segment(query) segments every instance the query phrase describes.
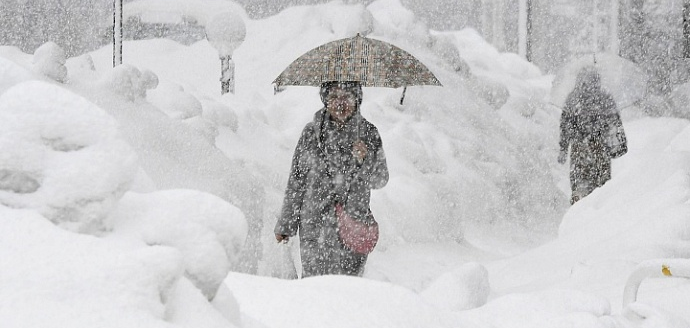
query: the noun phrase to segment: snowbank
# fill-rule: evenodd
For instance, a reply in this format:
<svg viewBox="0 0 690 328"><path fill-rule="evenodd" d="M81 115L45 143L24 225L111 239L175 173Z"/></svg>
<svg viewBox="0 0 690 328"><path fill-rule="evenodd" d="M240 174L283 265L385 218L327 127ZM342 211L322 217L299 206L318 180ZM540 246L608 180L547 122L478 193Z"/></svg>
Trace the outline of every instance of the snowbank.
<svg viewBox="0 0 690 328"><path fill-rule="evenodd" d="M105 218L115 203L128 188L136 172L136 156L130 147L122 138L117 123L96 105L62 88L41 82L27 82L16 85L0 97L0 146L3 150L0 156L0 203L10 207L35 209L60 226L78 232L96 233L108 228Z"/></svg>
<svg viewBox="0 0 690 328"><path fill-rule="evenodd" d="M231 273L225 282L237 297L243 313L268 327L322 327L326 326L337 327L455 327L448 317L440 315L437 309L427 304L414 292L398 286L354 277L336 276L325 276L293 281Z"/></svg>
<svg viewBox="0 0 690 328"><path fill-rule="evenodd" d="M12 61L4 57L0 56L0 76L2 76L2 79L0 79L0 94L15 85L19 83L36 79L36 77L29 71L16 64Z"/></svg>
<svg viewBox="0 0 690 328"><path fill-rule="evenodd" d="M116 235L131 236L141 240L148 245L161 245L174 247L181 252L186 274L196 287L200 289L209 300L213 299L221 283L230 270L231 265L236 263L245 241L247 230L246 221L241 211L218 197L208 194L190 190L166 190L145 194L129 193L125 195L111 214Z"/></svg>
<svg viewBox="0 0 690 328"><path fill-rule="evenodd" d="M142 248L107 242L91 236L74 234L55 227L44 218L34 212L26 210L13 210L0 205L0 212L3 218L0 222L0 255L3 260L3 268L0 272L0 283L3 287L0 299L0 319L5 327L44 327L49 326L72 327L142 327L170 327L164 320L166 313L166 304L171 298L182 273L178 252L172 248L159 246Z"/></svg>

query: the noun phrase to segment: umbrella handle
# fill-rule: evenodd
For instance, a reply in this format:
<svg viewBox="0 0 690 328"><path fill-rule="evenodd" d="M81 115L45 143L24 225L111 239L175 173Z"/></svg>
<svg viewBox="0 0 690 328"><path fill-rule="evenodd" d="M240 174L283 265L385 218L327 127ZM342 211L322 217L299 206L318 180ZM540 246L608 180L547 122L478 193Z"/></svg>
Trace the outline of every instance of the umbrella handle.
<svg viewBox="0 0 690 328"><path fill-rule="evenodd" d="M400 101L400 105L403 105L404 97L405 99L406 85L403 90L403 91Z"/></svg>

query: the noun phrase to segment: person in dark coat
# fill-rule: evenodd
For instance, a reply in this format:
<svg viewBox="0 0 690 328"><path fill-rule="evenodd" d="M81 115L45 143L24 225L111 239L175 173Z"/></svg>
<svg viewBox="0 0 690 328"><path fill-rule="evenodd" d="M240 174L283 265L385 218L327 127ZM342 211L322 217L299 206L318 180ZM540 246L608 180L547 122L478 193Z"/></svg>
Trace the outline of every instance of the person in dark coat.
<svg viewBox="0 0 690 328"><path fill-rule="evenodd" d="M575 88L568 96L561 116L560 127L560 153L557 161L564 165L568 150L570 146L570 180L572 193L571 204L573 204L589 194L595 189L601 186L611 178L611 157L609 139L611 128L622 127L622 123L613 97L602 89L599 73L592 67L585 67L578 74Z"/></svg>
<svg viewBox="0 0 690 328"><path fill-rule="evenodd" d="M347 214L355 218L367 216L370 212L370 191L386 186L388 179L388 171L381 138L376 127L361 116L362 88L358 82L327 82L321 86L320 95L325 107L315 113L313 121L305 126L295 150L281 213L274 230L278 242L285 241L299 232L303 272L302 277L331 274L362 275L367 255L355 253L340 243L338 235L338 226L335 210L336 203L341 204Z"/></svg>

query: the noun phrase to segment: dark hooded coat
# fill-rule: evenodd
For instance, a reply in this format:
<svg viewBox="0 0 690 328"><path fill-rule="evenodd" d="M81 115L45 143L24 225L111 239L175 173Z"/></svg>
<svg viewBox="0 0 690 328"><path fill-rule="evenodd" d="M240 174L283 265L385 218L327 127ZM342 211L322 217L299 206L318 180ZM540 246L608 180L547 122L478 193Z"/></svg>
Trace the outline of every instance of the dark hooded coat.
<svg viewBox="0 0 690 328"><path fill-rule="evenodd" d="M570 178L572 194L571 204L586 196L611 178L611 157L607 140L608 135L613 127L623 125L613 97L602 89L598 73L590 68L582 71L578 75L575 89L567 97L565 107L562 113L560 124L561 133L560 138L560 151L567 152L570 145Z"/></svg>
<svg viewBox="0 0 690 328"><path fill-rule="evenodd" d="M388 182L388 170L380 136L375 126L362 117L358 109L340 129L329 117L328 111L324 108L315 113L313 121L307 124L303 130L294 154L281 214L274 230L275 234L294 236L299 232L303 273L303 277L328 274L340 274L361 275L367 255L354 254L342 246L338 239L337 224L334 208L336 202L343 204L346 212L356 218L366 218L369 212L370 190L382 188ZM367 155L360 164L352 154L353 143L361 139L367 147Z"/></svg>

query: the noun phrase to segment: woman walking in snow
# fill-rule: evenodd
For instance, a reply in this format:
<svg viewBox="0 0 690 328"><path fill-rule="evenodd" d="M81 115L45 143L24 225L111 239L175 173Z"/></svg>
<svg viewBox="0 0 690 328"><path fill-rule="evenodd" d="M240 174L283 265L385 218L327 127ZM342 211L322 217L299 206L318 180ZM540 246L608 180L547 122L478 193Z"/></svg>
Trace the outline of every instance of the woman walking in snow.
<svg viewBox="0 0 690 328"><path fill-rule="evenodd" d="M560 139L560 153L557 161L564 165L568 150L570 146L570 180L572 193L571 204L575 203L611 179L611 158L623 155L628 149L623 135L621 140L616 140L616 146L613 150L610 138L613 130L615 136L617 131L622 131L622 123L613 97L602 89L599 75L593 67L585 67L578 74L575 88L567 97L565 107L562 113L560 125L561 132Z"/></svg>
<svg viewBox="0 0 690 328"><path fill-rule="evenodd" d="M380 136L375 126L361 116L362 88L358 82L325 82L320 89L320 96L325 107L315 113L314 119L305 126L294 153L282 210L274 231L277 242L285 241L299 232L303 272L302 277L331 274L362 275L367 255L344 244L339 233L338 217L344 214L370 224L373 219L369 207L371 190L384 187L388 180L388 170Z"/></svg>

